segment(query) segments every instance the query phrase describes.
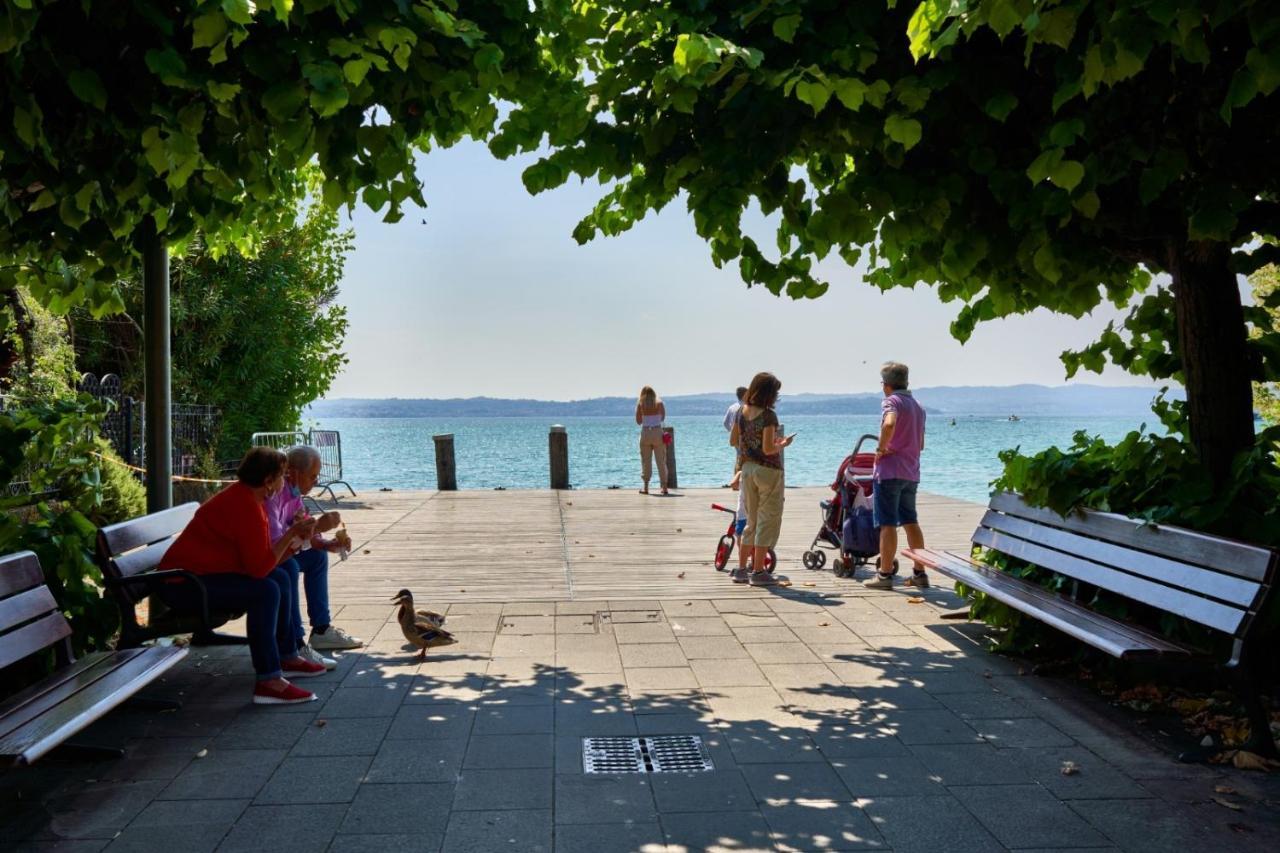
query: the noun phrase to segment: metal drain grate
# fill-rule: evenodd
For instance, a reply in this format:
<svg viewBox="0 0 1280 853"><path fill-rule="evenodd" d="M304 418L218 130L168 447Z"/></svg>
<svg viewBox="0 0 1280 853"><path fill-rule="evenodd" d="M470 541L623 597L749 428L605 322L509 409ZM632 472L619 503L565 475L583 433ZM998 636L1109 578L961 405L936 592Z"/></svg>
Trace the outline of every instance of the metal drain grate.
<svg viewBox="0 0 1280 853"><path fill-rule="evenodd" d="M705 772L714 770L714 765L699 735L665 735L644 737L583 737L583 770L587 774Z"/></svg>

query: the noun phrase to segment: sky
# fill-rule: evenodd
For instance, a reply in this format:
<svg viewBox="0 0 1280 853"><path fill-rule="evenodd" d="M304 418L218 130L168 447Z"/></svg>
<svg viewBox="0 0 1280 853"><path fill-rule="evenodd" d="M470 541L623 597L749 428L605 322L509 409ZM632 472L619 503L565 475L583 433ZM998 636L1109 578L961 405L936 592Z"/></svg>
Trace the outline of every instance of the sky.
<svg viewBox="0 0 1280 853"><path fill-rule="evenodd" d="M1119 312L1107 305L1081 321L1045 312L983 324L963 347L947 332L957 306L943 304L928 286L882 292L862 281L858 271L833 258L820 265L832 287L818 300L794 301L742 283L734 266L717 270L682 204L674 204L622 236L577 245L570 232L599 196L599 187L574 183L535 197L525 192L519 175L529 160L498 161L480 144L468 143L420 157L428 209L412 209L394 226L363 207L354 213L355 249L347 261L339 299L351 319L345 348L350 361L326 397L508 397L562 400L633 394L646 383L665 395L731 390L762 369L780 377L784 393L854 393L879 390L878 365L887 359L906 362L916 387L948 385L1064 384L1060 352L1088 344ZM1119 370L1082 375L1076 381L1113 385L1145 384Z"/></svg>

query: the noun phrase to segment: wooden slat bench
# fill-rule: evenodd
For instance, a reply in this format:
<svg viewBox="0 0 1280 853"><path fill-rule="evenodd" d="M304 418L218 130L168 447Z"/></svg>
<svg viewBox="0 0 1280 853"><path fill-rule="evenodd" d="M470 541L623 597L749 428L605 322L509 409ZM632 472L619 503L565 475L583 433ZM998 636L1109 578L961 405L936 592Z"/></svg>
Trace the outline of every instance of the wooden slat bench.
<svg viewBox="0 0 1280 853"><path fill-rule="evenodd" d="M119 648L136 646L149 639L186 633L193 634L193 644L245 643L244 638L216 634L214 629L240 616L244 613L211 611L205 603L198 611L182 612L170 609L154 595L159 585L177 580L194 585L199 589L201 601L205 601L203 582L194 574L180 570L157 571L156 567L173 541L195 514L200 504L193 502L104 527L99 530L97 545L97 561L107 587L119 605L122 625ZM149 595L147 624L139 624L135 606Z"/></svg>
<svg viewBox="0 0 1280 853"><path fill-rule="evenodd" d="M188 654L185 647L151 647L89 654L77 660L73 657L69 640L72 630L45 583L39 561L31 551L0 557L0 669L53 647L58 666L54 673L13 696L0 700L0 764L31 764L148 685Z"/></svg>
<svg viewBox="0 0 1280 853"><path fill-rule="evenodd" d="M1274 746L1249 665L1252 657L1251 632L1276 581L1279 559L1274 550L1174 527L1158 526L1116 514L1085 510L1063 517L1050 510L1028 506L1016 493L996 494L972 538L973 545L1030 563L1068 578L1076 594L1065 596L974 560L969 555L925 549L905 551L906 556L1116 658L1195 663L1215 662L1202 649L1192 648L1149 629L1103 615L1082 604L1081 587L1104 590L1204 626L1231 638L1231 650L1224 664L1234 675L1250 713L1255 749L1274 754Z"/></svg>

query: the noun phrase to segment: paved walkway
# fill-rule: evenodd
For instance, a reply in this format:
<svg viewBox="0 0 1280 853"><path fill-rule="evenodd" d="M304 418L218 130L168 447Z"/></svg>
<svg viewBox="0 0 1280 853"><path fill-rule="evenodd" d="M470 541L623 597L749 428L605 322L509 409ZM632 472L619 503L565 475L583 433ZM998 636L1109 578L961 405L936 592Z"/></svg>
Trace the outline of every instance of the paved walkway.
<svg viewBox="0 0 1280 853"><path fill-rule="evenodd" d="M934 588L919 601L904 593L877 592L784 564L798 583L786 591L738 588L706 566L690 563L686 580L713 594L681 597L664 591L683 587L669 565L657 568L664 596L634 597L644 566L627 563L590 581L595 591L612 575L625 596L582 598L582 583L540 602L532 599L509 537L460 516L451 530L490 549L489 574L504 572L505 602L476 601L444 566L405 583L444 610L460 641L418 663L400 636L387 599L411 568L369 568L356 583L356 559L339 571L343 597L335 621L365 634L367 649L341 656L337 671L307 683L323 701L284 709L248 706L252 675L244 649L199 649L154 692L181 695L186 707L174 713L121 709L92 728L85 740L128 745L125 759L100 764L55 760L0 775L0 851L256 851L449 851L640 851L755 850L1002 851L1006 850L1245 851L1278 849L1280 786L1270 777L1178 763L1138 735L1130 716L1114 714L1077 685L1024 675L1018 663L982 650L982 627L938 618L958 601L949 590ZM585 775L581 756L582 737L695 734L704 738L715 770L688 775ZM621 496L580 493L562 498L581 509ZM365 559L391 552L392 540L370 535ZM406 522L403 537L439 535ZM351 513L353 530L373 520Z"/></svg>

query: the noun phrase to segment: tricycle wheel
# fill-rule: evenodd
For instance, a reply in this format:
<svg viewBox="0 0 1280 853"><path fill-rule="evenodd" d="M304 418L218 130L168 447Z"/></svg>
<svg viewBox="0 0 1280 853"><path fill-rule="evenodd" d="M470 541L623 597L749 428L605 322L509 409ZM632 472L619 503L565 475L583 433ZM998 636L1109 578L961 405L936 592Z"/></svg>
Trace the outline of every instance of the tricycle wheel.
<svg viewBox="0 0 1280 853"><path fill-rule="evenodd" d="M777 561L775 550L771 548L767 551L765 565L765 572L773 572L776 567ZM820 556L822 552L818 552Z"/></svg>
<svg viewBox="0 0 1280 853"><path fill-rule="evenodd" d="M714 560L714 565L717 571L724 571L732 554L735 544L734 536L724 535L719 540Z"/></svg>

